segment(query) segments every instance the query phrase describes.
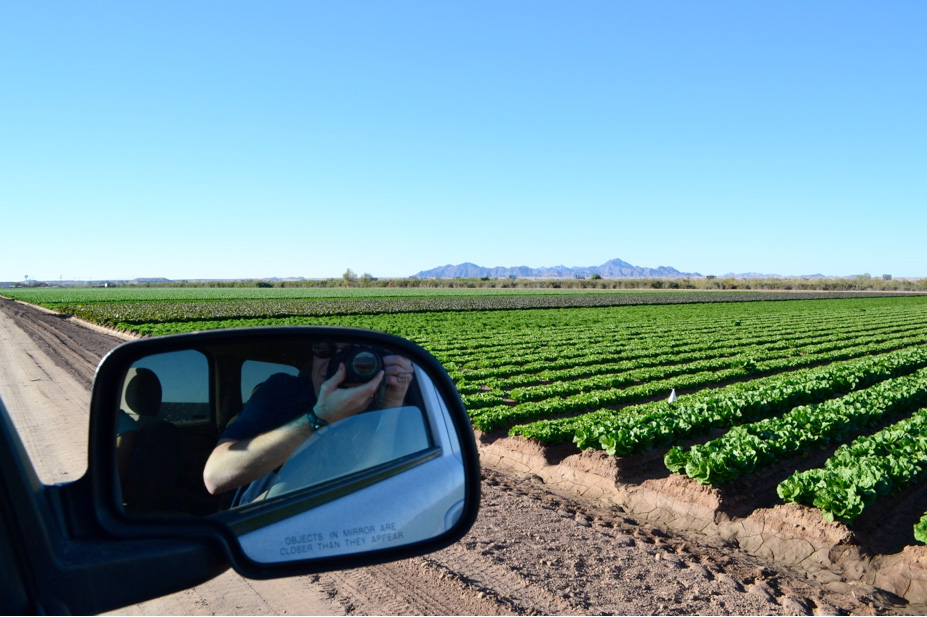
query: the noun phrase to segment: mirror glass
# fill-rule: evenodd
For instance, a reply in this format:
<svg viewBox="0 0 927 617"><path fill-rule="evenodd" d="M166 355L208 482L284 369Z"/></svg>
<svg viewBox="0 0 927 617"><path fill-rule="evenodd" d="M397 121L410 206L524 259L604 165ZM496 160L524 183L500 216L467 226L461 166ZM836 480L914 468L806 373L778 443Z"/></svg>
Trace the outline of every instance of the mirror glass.
<svg viewBox="0 0 927 617"><path fill-rule="evenodd" d="M143 356L125 369L117 418L116 456L122 504L126 513L138 517L190 515L214 517L236 534L246 555L257 562L268 563L364 552L431 539L453 528L464 512L465 468L460 443L447 405L429 372L409 355L359 339L333 340L320 337L295 341L279 337L243 341L213 337L210 343Z"/></svg>

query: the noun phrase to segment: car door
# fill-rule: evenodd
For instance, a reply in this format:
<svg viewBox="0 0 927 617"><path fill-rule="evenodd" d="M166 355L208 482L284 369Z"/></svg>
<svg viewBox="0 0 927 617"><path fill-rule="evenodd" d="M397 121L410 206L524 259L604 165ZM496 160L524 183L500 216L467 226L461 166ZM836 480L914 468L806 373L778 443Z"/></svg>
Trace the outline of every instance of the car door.
<svg viewBox="0 0 927 617"><path fill-rule="evenodd" d="M359 329L311 328L259 328L164 337L125 344L111 351L98 368L91 403L88 473L70 484L42 485L4 406L0 402L0 599L5 610L12 613L98 613L176 591L204 582L231 567L246 576L268 578L379 563L435 550L459 539L475 520L479 497L479 470L474 438L460 399L442 367L427 352L403 339ZM141 370L155 372L162 386L154 416L173 426L168 432L190 429L183 437L182 472L173 486L155 489L182 503L195 503L186 491L202 473L202 458L220 428L223 392L220 367L234 357L251 357L286 365L288 354L306 352L320 337L349 345L371 345L412 358L422 388L417 398L399 410L361 417L367 439L390 440L374 447L381 453L346 473L339 471L323 482L295 484L291 473L287 489L241 508L196 511L187 507L137 511L123 497L117 454L118 417L125 409L128 384ZM351 551L263 553L256 546L289 546L295 526L328 525L324 521L347 521L346 515L372 502L371 515L393 517L374 521L365 531L366 546L355 542ZM332 425L347 436L361 434L357 427ZM352 535L361 525L340 525L336 533ZM414 498L424 492L439 497L428 503ZM436 474L438 460L447 472ZM239 376L232 387L244 387Z"/></svg>

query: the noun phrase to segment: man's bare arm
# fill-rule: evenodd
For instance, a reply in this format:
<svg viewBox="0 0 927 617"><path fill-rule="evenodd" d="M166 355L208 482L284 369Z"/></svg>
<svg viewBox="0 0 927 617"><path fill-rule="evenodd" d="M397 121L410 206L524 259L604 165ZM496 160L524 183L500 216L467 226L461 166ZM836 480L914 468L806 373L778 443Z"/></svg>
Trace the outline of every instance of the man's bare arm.
<svg viewBox="0 0 927 617"><path fill-rule="evenodd" d="M247 484L267 474L281 466L295 449L311 435L312 429L309 419L304 415L289 423L265 433L249 439L220 441L211 454L205 465L203 477L207 490L212 494L218 494Z"/></svg>

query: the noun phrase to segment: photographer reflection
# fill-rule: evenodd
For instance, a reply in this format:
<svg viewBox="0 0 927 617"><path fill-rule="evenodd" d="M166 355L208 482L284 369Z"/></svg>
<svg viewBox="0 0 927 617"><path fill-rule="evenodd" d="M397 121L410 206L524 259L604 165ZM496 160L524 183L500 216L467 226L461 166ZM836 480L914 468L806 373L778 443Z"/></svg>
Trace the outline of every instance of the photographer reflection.
<svg viewBox="0 0 927 617"><path fill-rule="evenodd" d="M211 494L218 494L238 488L232 506L248 503L261 496L273 481L276 471L311 434L322 427L365 411L402 406L413 377L412 361L397 355L381 356L375 349L362 346L319 343L312 346L312 358L301 367L298 376L281 373L272 375L258 388L240 414L226 428L208 459L203 472L204 483Z"/></svg>

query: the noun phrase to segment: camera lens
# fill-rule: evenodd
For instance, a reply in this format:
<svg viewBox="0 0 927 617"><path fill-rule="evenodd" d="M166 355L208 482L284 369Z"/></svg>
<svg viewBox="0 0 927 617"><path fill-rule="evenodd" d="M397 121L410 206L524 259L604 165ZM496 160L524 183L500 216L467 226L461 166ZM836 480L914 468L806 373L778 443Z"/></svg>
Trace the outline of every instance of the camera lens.
<svg viewBox="0 0 927 617"><path fill-rule="evenodd" d="M355 375L364 381L369 381L380 369L380 362L378 357L373 353L369 351L360 351L351 359L351 367Z"/></svg>

